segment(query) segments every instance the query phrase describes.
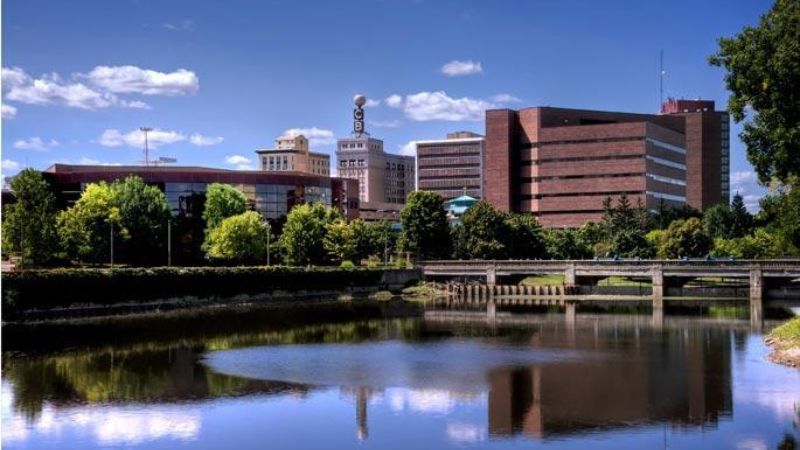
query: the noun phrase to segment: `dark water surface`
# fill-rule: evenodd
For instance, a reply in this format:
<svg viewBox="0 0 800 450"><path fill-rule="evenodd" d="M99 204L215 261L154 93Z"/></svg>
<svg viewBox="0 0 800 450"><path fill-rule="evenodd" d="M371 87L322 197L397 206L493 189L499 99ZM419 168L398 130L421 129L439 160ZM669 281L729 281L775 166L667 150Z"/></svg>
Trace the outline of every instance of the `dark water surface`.
<svg viewBox="0 0 800 450"><path fill-rule="evenodd" d="M251 333L210 340L141 345L26 358L4 357L2 371L2 448L268 449L348 448L405 449L547 447L583 449L596 448L778 449L800 440L800 371L768 363L762 333L751 330L749 321L670 317L654 323L649 316L581 315L571 324L561 315L504 316L491 323L481 316L444 317L429 314L424 318L309 326L278 332Z"/></svg>

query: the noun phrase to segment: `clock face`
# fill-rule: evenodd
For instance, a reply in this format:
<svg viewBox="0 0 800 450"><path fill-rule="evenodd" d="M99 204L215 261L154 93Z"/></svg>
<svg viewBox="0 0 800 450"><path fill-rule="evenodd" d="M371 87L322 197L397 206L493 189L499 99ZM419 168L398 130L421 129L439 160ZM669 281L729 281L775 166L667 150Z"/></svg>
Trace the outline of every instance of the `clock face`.
<svg viewBox="0 0 800 450"><path fill-rule="evenodd" d="M353 115L355 120L362 120L364 116L364 114L363 109L359 108L355 109L354 108L354 113Z"/></svg>

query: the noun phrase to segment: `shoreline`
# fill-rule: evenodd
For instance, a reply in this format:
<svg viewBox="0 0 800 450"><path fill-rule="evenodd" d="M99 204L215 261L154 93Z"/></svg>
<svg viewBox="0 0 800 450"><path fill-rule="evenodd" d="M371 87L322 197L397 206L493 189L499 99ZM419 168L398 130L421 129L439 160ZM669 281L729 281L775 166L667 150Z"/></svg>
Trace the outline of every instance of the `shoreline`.
<svg viewBox="0 0 800 450"><path fill-rule="evenodd" d="M772 362L786 366L796 368L800 368L800 316L791 319L779 326L775 328L764 338L764 342L770 347L772 351L767 357Z"/></svg>

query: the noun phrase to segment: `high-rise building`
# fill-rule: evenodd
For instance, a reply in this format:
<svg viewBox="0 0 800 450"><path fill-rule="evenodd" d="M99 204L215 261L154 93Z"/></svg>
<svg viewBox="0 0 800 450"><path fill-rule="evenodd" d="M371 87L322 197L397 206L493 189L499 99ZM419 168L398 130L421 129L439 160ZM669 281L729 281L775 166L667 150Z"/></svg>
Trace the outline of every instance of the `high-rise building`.
<svg viewBox="0 0 800 450"><path fill-rule="evenodd" d="M435 192L439 194L446 200L466 195L479 199L483 197L483 156L485 139L482 135L466 131L448 133L445 140L432 140L416 141L416 189Z"/></svg>
<svg viewBox="0 0 800 450"><path fill-rule="evenodd" d="M623 194L650 209L657 209L661 203L672 206L690 205L701 210L728 200L728 113L714 110L714 101L678 101L667 102L659 115L538 107L517 110L503 109L487 111L484 177L484 198L501 210L534 213L545 227L575 227L601 218L603 200L610 196L614 202Z"/></svg>
<svg viewBox="0 0 800 450"><path fill-rule="evenodd" d="M261 170L271 172L297 172L315 175L330 176L330 156L324 153L310 152L308 139L304 135L282 136L275 140L275 149L260 149L255 151L259 156Z"/></svg>
<svg viewBox="0 0 800 450"><path fill-rule="evenodd" d="M356 108L354 112L354 131L350 137L338 139L336 152L337 166L337 176L344 178L358 179L361 217L366 220L376 220L384 218L391 220L398 218L397 214L402 209L406 197L414 188L414 157L387 153L383 150L383 140L372 138L364 129L364 113L362 108L366 100L363 96L355 96Z"/></svg>

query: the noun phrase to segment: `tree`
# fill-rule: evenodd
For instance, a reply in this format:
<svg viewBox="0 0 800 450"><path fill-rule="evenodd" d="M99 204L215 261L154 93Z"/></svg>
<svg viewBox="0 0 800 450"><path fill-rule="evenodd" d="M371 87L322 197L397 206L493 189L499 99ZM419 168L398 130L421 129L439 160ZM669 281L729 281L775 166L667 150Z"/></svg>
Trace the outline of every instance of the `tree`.
<svg viewBox="0 0 800 450"><path fill-rule="evenodd" d="M546 253L553 259L565 260L570 259L583 259L591 256L591 250L582 243L578 236L578 232L573 229L565 228L563 229L546 229L543 235L546 246Z"/></svg>
<svg viewBox="0 0 800 450"><path fill-rule="evenodd" d="M210 260L241 264L250 263L259 263L265 260L267 256L271 230L268 224L258 212L248 211L240 214L225 218L210 231L207 237L207 255Z"/></svg>
<svg viewBox="0 0 800 450"><path fill-rule="evenodd" d="M648 229L666 229L672 221L680 219L687 219L691 217L703 218L703 213L691 206L687 204L676 206L671 205L661 199L655 212L649 215Z"/></svg>
<svg viewBox="0 0 800 450"><path fill-rule="evenodd" d="M353 262L357 255L357 243L354 237L354 227L348 224L345 219L340 218L326 225L326 233L323 242L323 246L333 257L341 262L348 261Z"/></svg>
<svg viewBox="0 0 800 450"><path fill-rule="evenodd" d="M57 210L55 204L55 198L49 185L40 172L31 168L22 171L11 179L10 186L17 201L4 210L3 225L3 240L4 254L10 251L20 254L20 263L25 266L37 266L46 264L52 261L58 248L56 222Z"/></svg>
<svg viewBox="0 0 800 450"><path fill-rule="evenodd" d="M327 225L342 217L336 209L326 207L320 203L312 205L304 204L294 206L287 216L279 242L284 254L285 262L290 265L301 265L322 263L328 261L327 252L324 246L324 240L327 233Z"/></svg>
<svg viewBox="0 0 800 450"><path fill-rule="evenodd" d="M405 207L401 210L402 237L403 249L415 253L420 260L445 257L448 253L450 246L450 232L446 214L444 210L442 197L438 194L427 191L415 191L408 196Z"/></svg>
<svg viewBox="0 0 800 450"><path fill-rule="evenodd" d="M133 264L151 264L163 262L166 258L166 253L163 249L166 241L167 222L171 217L168 204L165 195L157 187L148 185L138 176L129 176L122 181L116 181L111 185L114 192L114 205L119 211L120 224L127 230L129 238L123 248L123 252Z"/></svg>
<svg viewBox="0 0 800 450"><path fill-rule="evenodd" d="M503 259L507 257L508 253L506 245L510 230L508 223L508 215L493 208L488 202L481 200L468 209L461 218L462 230L458 238L462 240L457 246L467 259Z"/></svg>
<svg viewBox="0 0 800 450"><path fill-rule="evenodd" d="M746 209L741 195L737 193L730 205L717 204L708 209L703 216L703 225L707 234L713 238L720 238L729 239L742 237L750 233L753 228L753 217Z"/></svg>
<svg viewBox="0 0 800 450"><path fill-rule="evenodd" d="M765 228L774 236L781 255L800 255L800 180L797 176L789 180L789 184L781 186L780 190L763 198L761 202L762 211L759 215L759 222L765 223Z"/></svg>
<svg viewBox="0 0 800 450"><path fill-rule="evenodd" d="M744 203L742 195L736 193L730 206L730 229L729 231L730 237L742 237L753 232L753 216L748 212Z"/></svg>
<svg viewBox="0 0 800 450"><path fill-rule="evenodd" d="M604 241L608 242L607 251L617 256L624 257L647 257L652 253L652 249L649 245L645 237L647 227L648 217L641 200L637 200L637 207L632 207L626 194L619 197L616 207L612 207L611 199L607 197L603 204L603 215L602 224L606 234Z"/></svg>
<svg viewBox="0 0 800 450"><path fill-rule="evenodd" d="M660 244L658 250L658 256L662 258L695 257L707 255L712 247L712 240L704 231L701 221L695 217L683 220L677 220L671 223L660 239Z"/></svg>
<svg viewBox="0 0 800 450"><path fill-rule="evenodd" d="M121 243L128 237L127 230L120 224L120 213L116 204L115 193L111 186L104 182L88 184L75 205L58 214L58 232L62 247L70 258L93 263L107 262L110 258L111 228L113 224L114 239L116 243Z"/></svg>
<svg viewBox="0 0 800 450"><path fill-rule="evenodd" d="M734 120L740 122L746 119L750 108L753 113L751 119L746 122L740 135L747 148L747 156L763 184L774 178L784 181L793 175L800 175L800 77L800 0L776 0L770 11L763 15L757 27L746 27L734 37L718 39L719 51L710 57L710 64L726 69L725 82L730 94L728 108Z"/></svg>
<svg viewBox="0 0 800 450"><path fill-rule="evenodd" d="M506 238L506 244L508 256L515 259L526 259L543 258L547 257L546 245L543 235L543 230L534 216L530 214L512 214L507 219L508 234Z"/></svg>
<svg viewBox="0 0 800 450"><path fill-rule="evenodd" d="M247 200L245 196L241 191L230 185L218 183L212 183L207 187L205 204L202 216L206 224L206 230L210 231L225 219L225 218L244 213L247 209Z"/></svg>
<svg viewBox="0 0 800 450"><path fill-rule="evenodd" d="M714 240L714 246L712 251L712 255L718 257L727 257L731 256L741 259L750 259L765 258L781 256L781 254L776 237L763 228L759 228L751 235L730 239L718 238Z"/></svg>

